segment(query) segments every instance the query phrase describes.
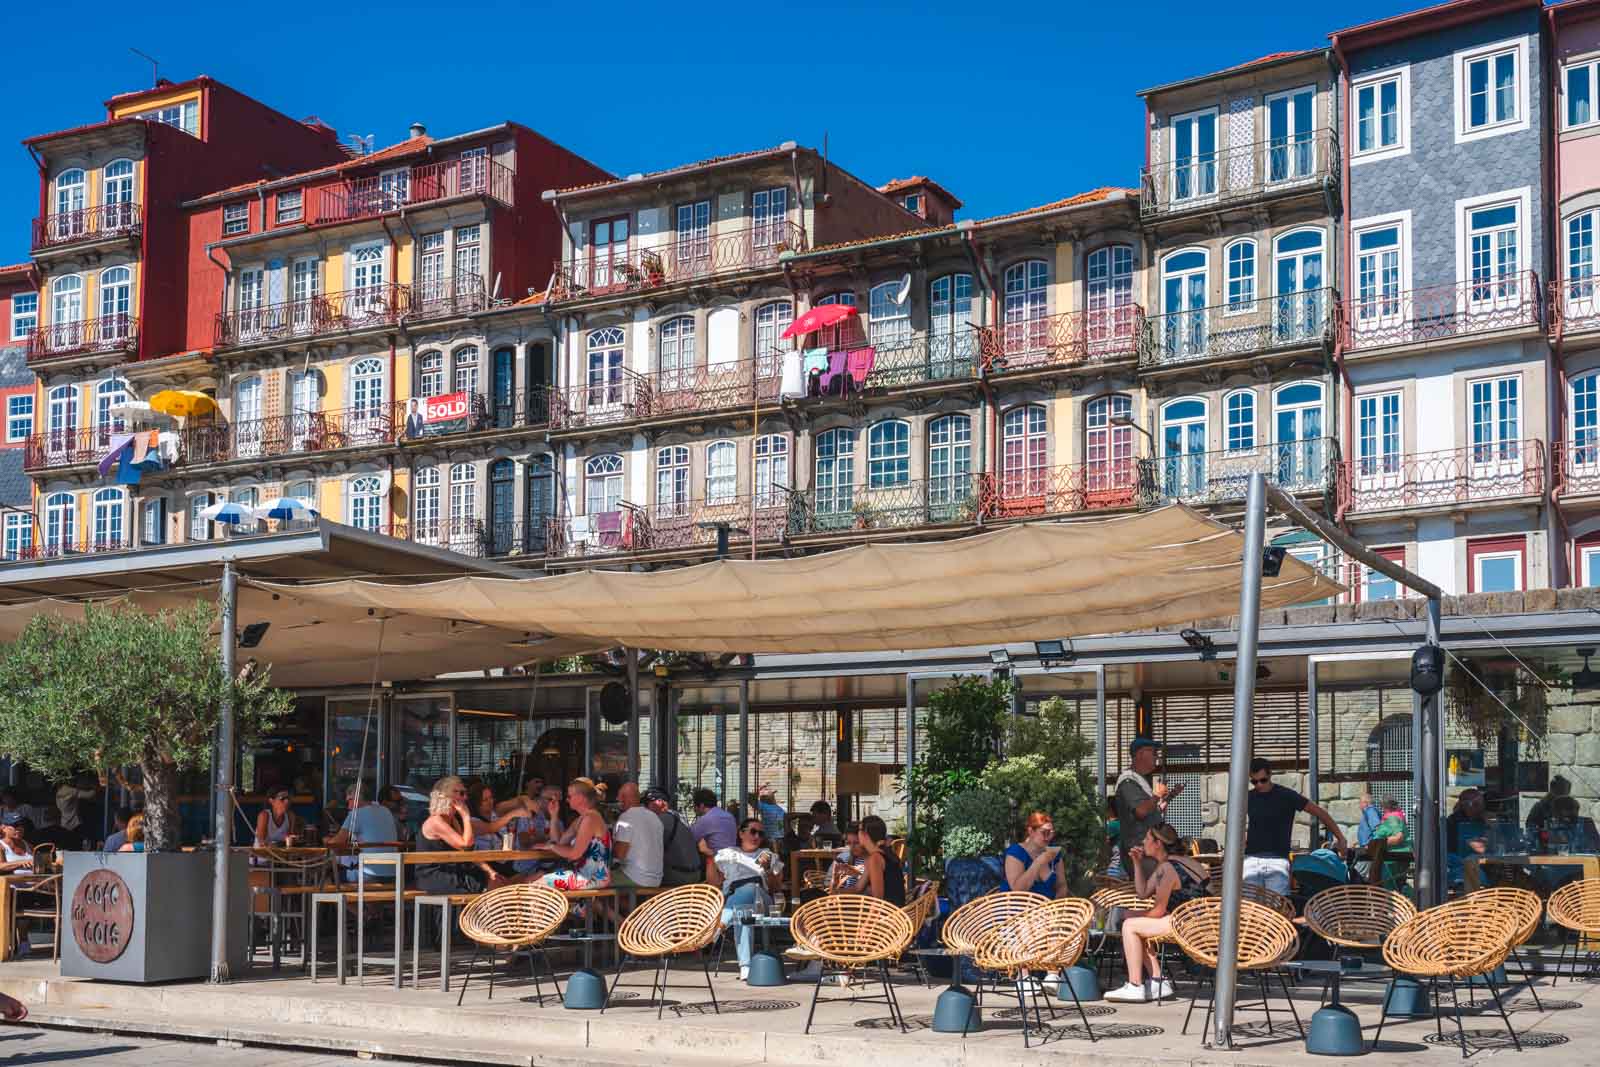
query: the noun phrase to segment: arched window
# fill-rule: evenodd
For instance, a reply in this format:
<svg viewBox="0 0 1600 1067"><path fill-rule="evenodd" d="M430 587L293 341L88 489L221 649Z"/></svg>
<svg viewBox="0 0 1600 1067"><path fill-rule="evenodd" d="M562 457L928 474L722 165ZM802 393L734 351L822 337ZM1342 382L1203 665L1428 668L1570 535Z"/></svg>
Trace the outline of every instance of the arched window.
<svg viewBox="0 0 1600 1067"><path fill-rule="evenodd" d="M656 453L656 485L655 504L656 514L664 516L680 516L688 514L690 505L689 490L690 451L685 445L661 447Z"/></svg>
<svg viewBox="0 0 1600 1067"><path fill-rule="evenodd" d="M931 377L938 379L970 374L976 350L976 332L970 328L973 309L973 277L966 272L937 277L929 285L930 340L929 369Z"/></svg>
<svg viewBox="0 0 1600 1067"><path fill-rule="evenodd" d="M108 214L114 213L109 210L111 205L128 205L134 202L134 165L130 160L120 159L108 163L103 170L102 202L108 206Z"/></svg>
<svg viewBox="0 0 1600 1067"><path fill-rule="evenodd" d="M1203 357L1207 347L1207 325L1206 302L1208 263L1204 250L1191 249L1170 254L1162 263L1162 313L1160 335L1161 350L1159 356L1162 361L1175 361Z"/></svg>
<svg viewBox="0 0 1600 1067"><path fill-rule="evenodd" d="M83 169L73 168L60 172L55 181L55 208L51 223L52 236L57 239L67 239L84 233L87 225L86 210L86 177Z"/></svg>
<svg viewBox="0 0 1600 1067"><path fill-rule="evenodd" d="M704 500L707 505L717 505L730 503L737 497L737 450L733 442L719 441L708 446L706 454L707 467Z"/></svg>
<svg viewBox="0 0 1600 1067"><path fill-rule="evenodd" d="M1565 219L1566 313L1569 319L1589 318L1597 314L1595 278L1596 272L1596 238L1597 224L1600 220L1600 210L1590 209L1575 214Z"/></svg>
<svg viewBox="0 0 1600 1067"><path fill-rule="evenodd" d="M787 436L779 434L769 434L757 438L755 442L755 491L757 507L779 507L787 503L784 491L790 485L790 448Z"/></svg>
<svg viewBox="0 0 1600 1067"><path fill-rule="evenodd" d="M1206 487L1206 406L1202 399L1190 397L1169 401L1161 410L1161 459L1162 493L1169 499L1183 499L1200 495Z"/></svg>
<svg viewBox="0 0 1600 1067"><path fill-rule="evenodd" d="M121 431L125 425L125 420L122 415L115 413L114 409L126 403L128 399L126 384L121 378L110 378L97 383L95 391L95 425L101 432L102 438L108 437L110 433Z"/></svg>
<svg viewBox="0 0 1600 1067"><path fill-rule="evenodd" d="M76 536L76 511L74 497L70 494L62 492L47 496L43 502L44 516L43 531L45 548L48 554L57 554L73 546Z"/></svg>
<svg viewBox="0 0 1600 1067"><path fill-rule="evenodd" d="M1600 464L1600 372L1590 372L1573 377L1570 381L1570 464L1592 470Z"/></svg>
<svg viewBox="0 0 1600 1067"><path fill-rule="evenodd" d="M1092 399L1085 406L1085 480L1090 506L1120 506L1130 502L1136 479L1133 451L1133 427L1129 421L1132 417L1132 400L1127 394L1111 394Z"/></svg>
<svg viewBox="0 0 1600 1067"><path fill-rule="evenodd" d="M1228 244L1225 249L1226 275L1226 301L1225 314L1236 314L1255 310L1257 261L1257 246L1255 240L1241 239Z"/></svg>
<svg viewBox="0 0 1600 1067"><path fill-rule="evenodd" d="M868 488L873 490L908 484L909 480L909 461L910 457L909 424L902 420L890 420L879 421L869 428L868 437L869 451Z"/></svg>
<svg viewBox="0 0 1600 1067"><path fill-rule="evenodd" d="M586 408L591 412L603 411L623 404L623 371L625 334L621 328L613 326L590 332L586 340L587 360Z"/></svg>
<svg viewBox="0 0 1600 1067"><path fill-rule="evenodd" d="M132 272L126 266L115 266L102 271L99 280L99 296L101 341L115 341L127 338L131 332L131 314Z"/></svg>
<svg viewBox="0 0 1600 1067"><path fill-rule="evenodd" d="M74 449L76 432L78 428L78 387L73 384L51 387L47 395L47 414L48 448L53 453L60 453Z"/></svg>
<svg viewBox="0 0 1600 1067"><path fill-rule="evenodd" d="M477 525L476 499L477 469L475 464L468 462L452 464L449 473L449 535L452 545L471 534Z"/></svg>
<svg viewBox="0 0 1600 1067"><path fill-rule="evenodd" d="M1123 348L1132 340L1135 319L1132 312L1134 254L1131 245L1117 244L1096 249L1087 256L1085 267L1088 339L1092 355L1101 354L1096 349Z"/></svg>
<svg viewBox="0 0 1600 1067"><path fill-rule="evenodd" d="M375 356L356 360L351 369L350 386L351 428L358 439L367 440L387 435L390 421L387 402L385 368L383 361Z"/></svg>
<svg viewBox="0 0 1600 1067"><path fill-rule="evenodd" d="M1327 444L1323 428L1323 387L1319 382L1307 381L1283 386L1274 396L1277 481L1286 488L1313 489L1326 487L1327 479Z"/></svg>
<svg viewBox="0 0 1600 1067"><path fill-rule="evenodd" d="M593 516L613 514L619 511L623 495L623 462L621 456L616 454L606 454L589 458L584 465L586 514Z"/></svg>
<svg viewBox="0 0 1600 1067"><path fill-rule="evenodd" d="M490 489L489 512L491 553L498 556L507 554L515 542L516 510L515 494L516 490L516 474L514 462L508 458L499 458L489 465L489 485Z"/></svg>
<svg viewBox="0 0 1600 1067"><path fill-rule="evenodd" d="M932 420L928 425L928 497L930 505L946 506L963 504L972 494L971 419L965 414L951 414Z"/></svg>
<svg viewBox="0 0 1600 1067"><path fill-rule="evenodd" d="M431 351L420 354L417 358L418 382L418 395L423 398L436 397L444 394L444 354L439 351Z"/></svg>
<svg viewBox="0 0 1600 1067"><path fill-rule="evenodd" d="M1254 390L1245 389L1232 392L1224 398L1226 448L1232 452L1252 450L1256 444L1256 398Z"/></svg>
<svg viewBox="0 0 1600 1067"><path fill-rule="evenodd" d="M878 348L891 348L903 345L911 337L910 308L910 287L907 279L898 279L871 287L869 295L869 341Z"/></svg>
<svg viewBox="0 0 1600 1067"><path fill-rule="evenodd" d="M782 353L792 345L781 336L794 319L793 302L785 300L766 303L756 309L754 347L757 363L758 378L778 377L781 367Z"/></svg>
<svg viewBox="0 0 1600 1067"><path fill-rule="evenodd" d="M452 354L453 374L453 392L463 392L474 394L478 393L480 378L480 352L476 345L465 345L455 349Z"/></svg>
<svg viewBox="0 0 1600 1067"><path fill-rule="evenodd" d="M348 524L357 529L373 532L381 531L384 524L382 504L383 479L376 474L355 476L347 483L347 502Z"/></svg>
<svg viewBox="0 0 1600 1067"><path fill-rule="evenodd" d="M838 526L840 516L848 516L853 507L855 430L847 428L838 428L817 435L815 449L815 509L820 524L830 527Z"/></svg>
<svg viewBox="0 0 1600 1067"><path fill-rule="evenodd" d="M414 540L426 544L440 544L440 500L441 478L439 467L428 466L418 468L415 473L412 497Z"/></svg>
<svg viewBox="0 0 1600 1067"><path fill-rule="evenodd" d="M1027 498L1043 494L1048 478L1047 414L1044 405L1030 404L1011 409L1004 415L1002 437L1002 494L1009 498Z"/></svg>
<svg viewBox="0 0 1600 1067"><path fill-rule="evenodd" d="M1044 260L1029 260L1009 266L1003 274L1003 293L1004 351L1009 356L1039 351L1047 345L1048 327L1044 321L1047 315L1049 270Z"/></svg>
<svg viewBox="0 0 1600 1067"><path fill-rule="evenodd" d="M694 369L696 365L695 338L695 319L691 316L685 315L672 318L662 324L658 333L658 357L657 368L659 388L664 391L678 391L692 387Z"/></svg>
<svg viewBox="0 0 1600 1067"><path fill-rule="evenodd" d="M1274 243L1274 336L1276 344L1295 344L1316 342L1322 338L1327 319L1328 304L1324 278L1324 232L1318 229L1301 229L1278 237Z"/></svg>

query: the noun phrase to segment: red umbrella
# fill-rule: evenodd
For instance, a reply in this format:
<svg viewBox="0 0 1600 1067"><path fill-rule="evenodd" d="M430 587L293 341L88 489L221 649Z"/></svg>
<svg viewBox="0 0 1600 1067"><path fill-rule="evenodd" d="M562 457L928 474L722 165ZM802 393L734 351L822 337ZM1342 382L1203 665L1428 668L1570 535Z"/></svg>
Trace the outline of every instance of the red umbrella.
<svg viewBox="0 0 1600 1067"><path fill-rule="evenodd" d="M844 304L829 304L812 308L793 321L780 337L785 339L831 326L844 319L859 314L856 307Z"/></svg>

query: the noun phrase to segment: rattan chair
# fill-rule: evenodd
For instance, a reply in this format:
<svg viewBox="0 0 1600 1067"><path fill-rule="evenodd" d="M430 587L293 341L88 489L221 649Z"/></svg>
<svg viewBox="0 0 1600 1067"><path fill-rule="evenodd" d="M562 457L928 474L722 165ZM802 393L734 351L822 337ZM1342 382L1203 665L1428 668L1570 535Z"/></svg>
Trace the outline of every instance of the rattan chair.
<svg viewBox="0 0 1600 1067"><path fill-rule="evenodd" d="M1107 951L1109 946L1121 944L1116 935L1120 933L1120 923L1114 927L1110 920L1115 911L1146 911L1154 907L1153 899L1139 897L1132 882L1111 880L1094 891L1089 898L1096 910L1086 938L1094 938L1093 950L1104 972L1103 980L1110 978L1113 955ZM1173 942L1166 936L1152 939L1150 943L1157 946L1165 970L1165 947Z"/></svg>
<svg viewBox="0 0 1600 1067"><path fill-rule="evenodd" d="M1040 970L1062 970L1075 964L1082 951L1086 931L1094 913L1094 903L1083 898L1064 898L1053 900L1040 899L1039 904L1009 921L983 938L975 949L974 964L980 968L1009 978L1014 984L1022 1019L1025 1048L1031 1047L1026 992L1032 983L1035 1021L1042 1030L1044 1023L1039 1008L1039 986L1031 981L1032 972ZM1084 1026L1092 1041L1098 1040L1070 983L1058 979L1060 985L1071 992Z"/></svg>
<svg viewBox="0 0 1600 1067"><path fill-rule="evenodd" d="M544 941L558 929L569 913L569 903L559 892L543 886L516 884L499 887L476 897L461 912L458 922L461 932L474 943L474 951L458 996L458 1007L462 1002L479 956L486 950L489 955L489 996L492 1000L497 954L502 951L514 954L519 951L528 951L530 972L541 1007L544 1000L536 962L542 960L550 973L559 1001L562 996L559 982L544 950ZM441 968L449 968L449 960L441 958Z"/></svg>
<svg viewBox="0 0 1600 1067"><path fill-rule="evenodd" d="M1268 981L1274 975L1278 978L1298 1030L1304 1034L1293 1000L1280 968L1298 946L1298 935L1291 921L1273 909L1247 899L1240 899L1236 967L1238 973L1254 973L1258 979L1262 996L1262 1008L1271 1027ZM1184 954L1201 967L1215 970L1221 934L1222 900L1216 897L1201 897L1182 904L1172 913L1173 935ZM1182 1030L1185 1034L1202 989L1213 981L1198 981ZM1208 1028L1213 1004L1208 1000L1203 1030Z"/></svg>
<svg viewBox="0 0 1600 1067"><path fill-rule="evenodd" d="M1326 889L1312 896L1305 906L1304 915L1307 928L1327 942L1331 948L1348 948L1378 951L1389 934L1417 914L1414 904L1403 895L1374 885L1350 884Z"/></svg>
<svg viewBox="0 0 1600 1067"><path fill-rule="evenodd" d="M1493 913L1512 913L1514 917L1514 929L1512 937L1510 957L1515 961L1538 1010L1543 1010L1537 991L1534 978L1519 950L1528 942L1538 928L1544 916L1544 905L1538 895L1530 890L1506 886L1482 888L1458 899L1457 903L1469 908L1478 907Z"/></svg>
<svg viewBox="0 0 1600 1067"><path fill-rule="evenodd" d="M1556 978L1559 978L1569 943L1573 950L1572 972L1568 975L1569 981L1575 979L1578 966L1578 956L1585 942L1600 939L1600 880L1588 879L1570 883L1560 888L1549 897L1547 904L1549 918L1561 928L1563 937L1556 968ZM1597 953L1589 948L1586 953L1585 966L1592 970L1596 963Z"/></svg>
<svg viewBox="0 0 1600 1067"><path fill-rule="evenodd" d="M1293 923L1297 915L1293 901L1284 896L1257 884L1245 882L1241 885L1242 899L1267 907ZM1214 885L1214 895L1220 897L1222 891L1220 881Z"/></svg>
<svg viewBox="0 0 1600 1067"><path fill-rule="evenodd" d="M15 926L16 944L26 946L25 922L33 920L50 922L52 932L52 961L58 960L60 955L61 913L61 875L56 874L32 882L20 881L9 885L8 889L12 894L12 915Z"/></svg>
<svg viewBox="0 0 1600 1067"><path fill-rule="evenodd" d="M824 976L818 980L804 1032L808 1033L827 972L851 973L877 967L884 991L883 1003L888 1004L893 1019L904 1033L907 1027L896 1000L887 964L908 949L916 931L904 909L874 897L858 894L820 897L798 907L791 920L791 932L798 945L821 959ZM877 1002L877 998L850 998L856 1001Z"/></svg>
<svg viewBox="0 0 1600 1067"><path fill-rule="evenodd" d="M1440 980L1449 981L1463 1058L1468 1055L1457 990L1459 983L1485 975L1501 966L1509 954L1524 917L1513 909L1491 909L1456 901L1421 912L1392 932L1382 945L1385 963L1397 973L1428 981L1432 987L1435 1019L1439 1036L1443 1038L1442 1017L1438 991ZM1486 982L1517 1049L1521 1050L1520 1041L1507 1015L1495 984ZM1394 986L1392 982L1383 1004L1374 1045L1380 1040Z"/></svg>
<svg viewBox="0 0 1600 1067"><path fill-rule="evenodd" d="M719 889L706 883L677 887L650 898L630 913L617 930L618 961L607 1003L618 987L626 962L630 959L654 962L651 1000L655 1001L658 984L662 995L658 1008L658 1020L664 1010L670 960L673 956L699 952L710 944L720 930L724 897ZM720 1013L711 979L708 958L702 954L702 967L715 1012Z"/></svg>

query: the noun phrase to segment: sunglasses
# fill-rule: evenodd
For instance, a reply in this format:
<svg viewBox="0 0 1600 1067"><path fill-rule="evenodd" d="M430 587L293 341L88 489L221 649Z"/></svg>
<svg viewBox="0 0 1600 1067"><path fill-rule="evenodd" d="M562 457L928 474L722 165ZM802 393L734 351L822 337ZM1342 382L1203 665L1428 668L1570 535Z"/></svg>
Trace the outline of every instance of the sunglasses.
<svg viewBox="0 0 1600 1067"><path fill-rule="evenodd" d="M1250 778L1251 783L1256 785L1269 784L1271 780L1270 776L1257 778L1255 777Z"/></svg>

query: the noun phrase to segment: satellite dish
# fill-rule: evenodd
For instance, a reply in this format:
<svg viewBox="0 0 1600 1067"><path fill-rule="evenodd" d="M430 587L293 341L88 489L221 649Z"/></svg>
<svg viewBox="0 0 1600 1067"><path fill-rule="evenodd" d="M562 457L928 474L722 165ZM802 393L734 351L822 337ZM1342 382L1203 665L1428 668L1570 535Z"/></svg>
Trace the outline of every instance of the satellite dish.
<svg viewBox="0 0 1600 1067"><path fill-rule="evenodd" d="M905 304L909 296L912 279L911 274L908 272L902 275L896 297L896 304Z"/></svg>
<svg viewBox="0 0 1600 1067"><path fill-rule="evenodd" d="M619 682L609 682L600 691L600 713L605 722L614 726L626 724L630 720L629 695L627 687Z"/></svg>

